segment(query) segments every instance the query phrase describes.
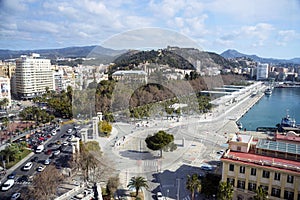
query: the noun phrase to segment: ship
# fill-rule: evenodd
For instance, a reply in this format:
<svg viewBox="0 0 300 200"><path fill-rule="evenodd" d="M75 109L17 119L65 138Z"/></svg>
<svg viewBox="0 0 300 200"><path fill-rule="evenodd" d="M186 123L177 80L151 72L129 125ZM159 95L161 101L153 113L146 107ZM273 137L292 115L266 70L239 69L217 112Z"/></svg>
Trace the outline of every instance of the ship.
<svg viewBox="0 0 300 200"><path fill-rule="evenodd" d="M272 93L272 89L271 88L267 88L264 93L266 94L264 95L271 95Z"/></svg>
<svg viewBox="0 0 300 200"><path fill-rule="evenodd" d="M296 120L295 119L291 117L287 114L286 116L282 118L280 126L283 127L291 127L295 128L297 127L296 122Z"/></svg>

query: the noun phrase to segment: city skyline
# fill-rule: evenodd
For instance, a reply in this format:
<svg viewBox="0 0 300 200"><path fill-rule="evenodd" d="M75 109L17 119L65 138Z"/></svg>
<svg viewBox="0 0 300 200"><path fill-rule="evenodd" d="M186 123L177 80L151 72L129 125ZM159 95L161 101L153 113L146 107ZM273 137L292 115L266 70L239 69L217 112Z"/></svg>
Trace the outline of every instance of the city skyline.
<svg viewBox="0 0 300 200"><path fill-rule="evenodd" d="M189 1L180 0L176 1L118 1L94 1L90 0L78 1L41 1L31 0L27 1L15 0L2 0L0 4L2 22L0 26L0 49L6 49L15 50L59 48L74 46L101 45L115 36L124 35L129 32L138 32L133 30L156 30L169 30L185 37L196 44L202 50L220 53L228 49L235 49L246 54L255 54L262 57L289 58L299 57L298 50L300 43L300 17L298 13L300 2L296 0L288 1L280 0L275 3L269 0L257 1L217 0L211 1L199 1L195 0ZM156 42L154 36L146 38L151 44L151 39ZM168 35L163 35L162 39L168 40Z"/></svg>

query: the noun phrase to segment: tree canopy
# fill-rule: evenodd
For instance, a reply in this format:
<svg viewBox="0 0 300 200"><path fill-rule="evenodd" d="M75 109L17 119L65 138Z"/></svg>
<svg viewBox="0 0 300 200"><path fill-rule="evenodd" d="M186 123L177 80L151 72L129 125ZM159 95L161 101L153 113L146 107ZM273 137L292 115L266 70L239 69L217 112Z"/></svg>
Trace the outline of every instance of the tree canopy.
<svg viewBox="0 0 300 200"><path fill-rule="evenodd" d="M219 185L218 192L217 197L218 195L218 199L223 200L229 200L233 198L233 188L232 184L231 184L228 182L220 182Z"/></svg>
<svg viewBox="0 0 300 200"><path fill-rule="evenodd" d="M171 134L169 134L164 131L160 130L155 134L151 136L148 136L145 140L146 143L148 148L155 151L158 150L160 150L161 152L160 156L162 156L162 151L164 148L174 141L174 136Z"/></svg>
<svg viewBox="0 0 300 200"><path fill-rule="evenodd" d="M139 176L137 177L132 177L129 182L127 186L127 187L131 189L135 189L136 191L136 196L137 198L140 189L144 187L145 188L147 189L148 187L147 180L143 177Z"/></svg>
<svg viewBox="0 0 300 200"><path fill-rule="evenodd" d="M202 184L201 186L201 181L198 176L198 174L193 174L192 176L188 175L187 178L186 187L192 194L192 200L194 200L195 192L201 192Z"/></svg>

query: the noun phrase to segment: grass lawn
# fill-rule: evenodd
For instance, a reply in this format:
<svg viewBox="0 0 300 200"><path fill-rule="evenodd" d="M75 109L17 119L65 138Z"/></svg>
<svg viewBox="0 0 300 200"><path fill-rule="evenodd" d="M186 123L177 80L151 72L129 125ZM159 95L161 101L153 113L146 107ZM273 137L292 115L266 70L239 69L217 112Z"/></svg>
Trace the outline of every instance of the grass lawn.
<svg viewBox="0 0 300 200"><path fill-rule="evenodd" d="M6 164L6 168L8 169L15 165L16 164L21 160L26 157L26 156L32 152L32 151L28 149L24 149L21 151L20 152L16 157L16 160L13 161Z"/></svg>
<svg viewBox="0 0 300 200"><path fill-rule="evenodd" d="M98 142L96 141L90 141L85 143L85 147L86 147L88 151L93 151L97 153L101 153L101 150Z"/></svg>

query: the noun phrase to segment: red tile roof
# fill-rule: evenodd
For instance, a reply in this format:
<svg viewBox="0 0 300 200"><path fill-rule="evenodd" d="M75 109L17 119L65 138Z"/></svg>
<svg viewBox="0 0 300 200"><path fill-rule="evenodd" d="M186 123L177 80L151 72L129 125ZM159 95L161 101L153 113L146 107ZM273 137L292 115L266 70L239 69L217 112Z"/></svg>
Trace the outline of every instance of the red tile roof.
<svg viewBox="0 0 300 200"><path fill-rule="evenodd" d="M256 154L240 152L235 152L231 151L228 153L223 155L222 159L220 160L224 161L228 160L232 162L243 163L248 165L259 166L263 166L267 168L279 169L282 170L292 172L290 171L300 174L300 163L299 161L295 161L278 158L270 157Z"/></svg>

